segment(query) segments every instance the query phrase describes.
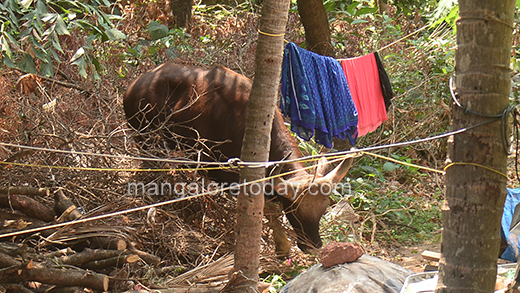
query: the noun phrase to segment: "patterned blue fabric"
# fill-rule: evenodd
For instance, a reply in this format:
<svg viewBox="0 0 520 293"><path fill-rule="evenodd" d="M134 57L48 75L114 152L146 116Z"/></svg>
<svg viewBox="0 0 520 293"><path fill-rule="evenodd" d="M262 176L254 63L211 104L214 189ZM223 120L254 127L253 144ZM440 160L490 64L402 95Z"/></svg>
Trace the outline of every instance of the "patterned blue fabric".
<svg viewBox="0 0 520 293"><path fill-rule="evenodd" d="M333 58L322 56L298 47L293 43L288 43L285 48L282 67L281 93L280 106L282 113L291 118L291 130L303 139L309 140L315 135L315 141L328 148L332 148L332 138L336 137L343 140L347 138L353 146L357 137L358 114L350 93L345 75L338 61Z"/></svg>
<svg viewBox="0 0 520 293"><path fill-rule="evenodd" d="M520 188L515 189L511 189L507 188L507 195L504 206L503 214L501 222L501 235L503 239L507 241L508 246L501 256L502 259L508 260L516 263L520 255L520 235L517 235L518 231L510 231L511 226L515 209L518 204L520 204Z"/></svg>

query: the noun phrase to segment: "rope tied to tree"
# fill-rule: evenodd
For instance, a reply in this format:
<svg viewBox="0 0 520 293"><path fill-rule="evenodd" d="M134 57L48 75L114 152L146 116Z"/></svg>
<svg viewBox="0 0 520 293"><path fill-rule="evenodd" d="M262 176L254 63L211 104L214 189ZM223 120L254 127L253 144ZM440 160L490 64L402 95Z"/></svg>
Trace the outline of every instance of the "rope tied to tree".
<svg viewBox="0 0 520 293"><path fill-rule="evenodd" d="M499 114L483 114L472 110L462 105L458 99L457 94L454 92L453 81L454 74L449 79L449 87L452 99L453 99L454 103L466 113L477 116L486 118L490 118L489 123L500 120L501 122L501 128L500 126L503 151L508 155L512 154L510 150L512 143L508 138L508 119L511 114L513 122L513 140L516 144L515 159L515 171L518 182L520 182L519 163L518 159L519 157L519 151L518 149L520 141L520 116L518 108L520 104L514 104L507 107ZM454 165L471 165L485 168L508 178L504 173L498 171L485 166L473 163L455 162L446 166L444 170Z"/></svg>

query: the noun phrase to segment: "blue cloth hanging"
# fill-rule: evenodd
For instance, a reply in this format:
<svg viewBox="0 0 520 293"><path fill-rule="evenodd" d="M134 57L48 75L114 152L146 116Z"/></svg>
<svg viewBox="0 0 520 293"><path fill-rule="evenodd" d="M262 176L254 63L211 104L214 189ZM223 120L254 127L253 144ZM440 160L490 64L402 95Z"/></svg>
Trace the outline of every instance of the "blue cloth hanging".
<svg viewBox="0 0 520 293"><path fill-rule="evenodd" d="M515 189L511 189L507 188L507 195L504 206L503 214L501 222L501 235L503 239L505 239L508 245L506 249L502 254L501 258L509 261L516 262L520 254L520 236L510 232L511 224L516 206L520 203L520 188Z"/></svg>
<svg viewBox="0 0 520 293"><path fill-rule="evenodd" d="M291 130L304 140L309 140L314 136L316 142L321 144L328 148L332 148L332 138L336 137L343 140L348 138L352 146L356 143L357 135L358 114L350 93L345 75L337 59L320 55L300 48L293 43L289 43L285 46L282 69L280 109L283 114L291 118Z"/></svg>

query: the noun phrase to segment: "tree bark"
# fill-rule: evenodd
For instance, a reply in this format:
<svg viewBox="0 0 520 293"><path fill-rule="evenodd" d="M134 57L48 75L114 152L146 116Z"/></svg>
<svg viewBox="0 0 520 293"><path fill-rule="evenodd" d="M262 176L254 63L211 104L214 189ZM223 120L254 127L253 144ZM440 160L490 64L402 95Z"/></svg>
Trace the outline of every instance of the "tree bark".
<svg viewBox="0 0 520 293"><path fill-rule="evenodd" d="M452 137L448 141L448 163L454 162L446 171L446 199L443 206L443 226L439 281L435 292L494 292L496 277L497 259L500 242L500 224L506 192L506 177L495 172L507 174L507 155L502 144L500 119L496 121ZM453 106L451 128L455 130L489 121L494 118L481 115L499 115L509 106L510 82L510 71L509 67L513 26L514 0L459 0L460 17L457 23L457 45L455 57L455 92L461 105L472 112L468 112L455 105Z"/></svg>
<svg viewBox="0 0 520 293"><path fill-rule="evenodd" d="M246 124L241 156L242 161L255 162L267 162L269 156L271 132L277 99L280 78L284 41L284 34L288 17L289 0L269 0L263 2L262 13L259 26L260 30L255 60L255 76L251 91L246 118ZM241 272L245 278L238 278L234 280L242 280L240 284L234 284L226 291L249 292L255 292L257 287L263 211L264 202L263 183L257 183L242 189L237 199L237 234L234 264L234 272ZM265 178L265 168L242 168L240 175L240 182L257 180Z"/></svg>
<svg viewBox="0 0 520 293"><path fill-rule="evenodd" d="M328 17L322 0L299 0L297 1L299 16L300 14L300 20L305 29L306 49L321 55L335 57L335 53L331 41L331 34Z"/></svg>
<svg viewBox="0 0 520 293"><path fill-rule="evenodd" d="M189 28L191 24L192 18L192 14L193 0L170 0L170 8L172 12L174 20L175 25L180 28L182 27Z"/></svg>

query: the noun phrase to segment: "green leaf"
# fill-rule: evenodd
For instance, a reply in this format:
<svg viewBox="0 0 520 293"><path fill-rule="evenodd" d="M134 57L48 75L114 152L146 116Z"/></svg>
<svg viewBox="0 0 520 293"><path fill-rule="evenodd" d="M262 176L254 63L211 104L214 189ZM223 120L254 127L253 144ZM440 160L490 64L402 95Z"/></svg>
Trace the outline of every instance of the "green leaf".
<svg viewBox="0 0 520 293"><path fill-rule="evenodd" d="M352 21L351 24L352 25L353 25L361 23L365 23L369 22L366 20L360 19L356 19Z"/></svg>
<svg viewBox="0 0 520 293"><path fill-rule="evenodd" d="M54 22L55 18L59 15L55 13L51 13L43 15L43 17L41 17L41 20L44 22Z"/></svg>
<svg viewBox="0 0 520 293"><path fill-rule="evenodd" d="M49 76L47 77L53 76L54 72L53 73L53 68L52 63L42 62L40 66L41 70L41 73L45 76Z"/></svg>
<svg viewBox="0 0 520 293"><path fill-rule="evenodd" d="M110 39L105 30L103 26L99 25L100 26L94 26L96 25L92 26L93 31L95 31L97 35L101 37L102 42L105 42L109 40Z"/></svg>
<svg viewBox="0 0 520 293"><path fill-rule="evenodd" d="M355 12L355 16L360 16L368 14L372 14L378 11L378 8L376 7L362 7Z"/></svg>
<svg viewBox="0 0 520 293"><path fill-rule="evenodd" d="M333 12L336 8L336 6L335 1L325 1L324 4L323 3L325 9L327 13Z"/></svg>
<svg viewBox="0 0 520 293"><path fill-rule="evenodd" d="M41 0L37 0L36 5L36 12L39 14L44 15L49 13L49 11L45 3Z"/></svg>
<svg viewBox="0 0 520 293"><path fill-rule="evenodd" d="M115 28L111 28L106 31L108 36L113 40L117 39L122 40L126 39L126 35L117 29Z"/></svg>
<svg viewBox="0 0 520 293"><path fill-rule="evenodd" d="M347 11L350 15L354 15L354 11L360 3L355 1L353 1L352 4L349 5L347 9Z"/></svg>
<svg viewBox="0 0 520 293"><path fill-rule="evenodd" d="M12 60L7 56L3 56L3 62L6 66L11 68L15 68L16 66Z"/></svg>
<svg viewBox="0 0 520 293"><path fill-rule="evenodd" d="M28 9L31 5L33 2L33 0L22 0L21 3L23 9Z"/></svg>
<svg viewBox="0 0 520 293"><path fill-rule="evenodd" d="M52 37L53 41L52 39L52 44L55 49L60 52L63 53L63 50L60 43L58 36L55 33Z"/></svg>
<svg viewBox="0 0 520 293"><path fill-rule="evenodd" d="M84 55L81 56L81 57L72 62L73 65L77 65L78 67L79 72L82 77L86 78L88 77L86 67L87 67L86 62Z"/></svg>
<svg viewBox="0 0 520 293"><path fill-rule="evenodd" d="M56 26L54 25L51 26L44 31L46 32L43 32L42 36L47 37L45 36L51 35L54 31Z"/></svg>
<svg viewBox="0 0 520 293"><path fill-rule="evenodd" d="M33 48L33 51L36 57L41 60L45 62L49 62L51 60L49 60L47 55L45 51L41 52L43 51L41 49Z"/></svg>
<svg viewBox="0 0 520 293"><path fill-rule="evenodd" d="M392 171L396 169L396 168L395 164L394 164L390 162L387 162L383 164L383 170L386 171Z"/></svg>
<svg viewBox="0 0 520 293"><path fill-rule="evenodd" d="M85 52L83 47L80 47L75 53L74 55L69 62L73 63L73 65L75 61L80 58L84 56Z"/></svg>
<svg viewBox="0 0 520 293"><path fill-rule="evenodd" d="M33 58L28 54L26 54L23 59L19 62L19 66L18 67L22 70L31 73L37 73Z"/></svg>
<svg viewBox="0 0 520 293"><path fill-rule="evenodd" d="M101 71L102 68L100 63L98 59L94 56L90 54L89 53L90 60L91 62L94 66L96 70L97 71Z"/></svg>
<svg viewBox="0 0 520 293"><path fill-rule="evenodd" d="M447 16L453 12L453 9L457 8L457 12L458 10L458 0L440 0L431 17L430 22L431 22L433 26L435 26L443 22Z"/></svg>
<svg viewBox="0 0 520 293"><path fill-rule="evenodd" d="M2 51L5 51L8 58L12 58L12 53L9 44L7 40L4 36L6 34L5 32L3 33L5 34L0 37L0 42L2 46Z"/></svg>
<svg viewBox="0 0 520 293"><path fill-rule="evenodd" d="M61 61L58 55L55 50L51 47L49 50L51 53L53 57L53 59L59 63L61 63Z"/></svg>
<svg viewBox="0 0 520 293"><path fill-rule="evenodd" d="M169 30L168 27L155 21L151 21L149 25L148 24L148 29L150 36L152 39L153 40L157 40L162 38L168 35Z"/></svg>
<svg viewBox="0 0 520 293"><path fill-rule="evenodd" d="M70 33L68 29L67 30L67 26L63 20L63 19L59 14L56 21L56 32L60 35L70 35Z"/></svg>

